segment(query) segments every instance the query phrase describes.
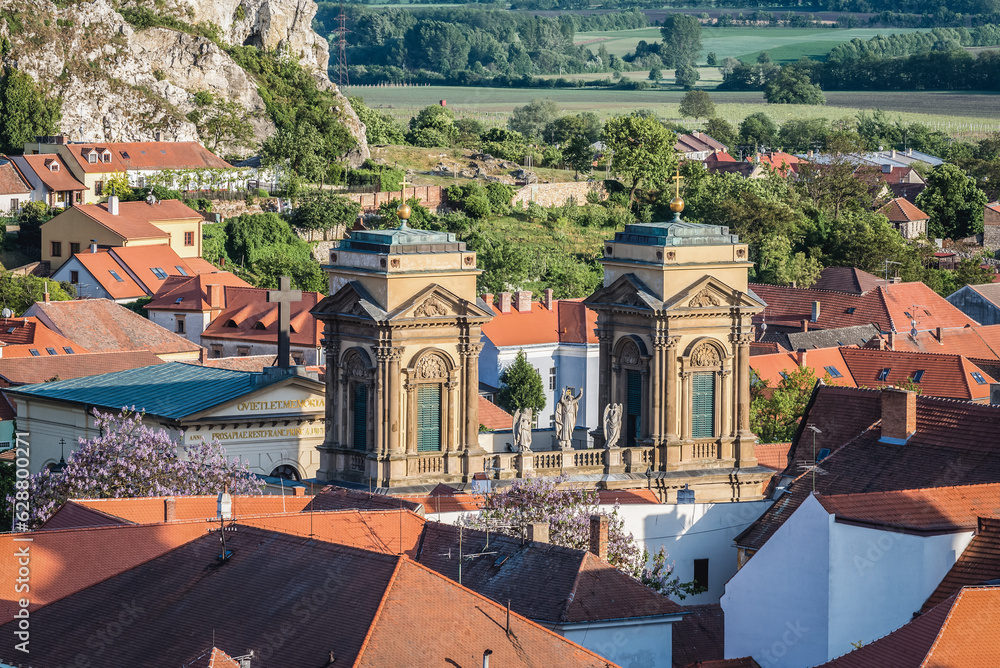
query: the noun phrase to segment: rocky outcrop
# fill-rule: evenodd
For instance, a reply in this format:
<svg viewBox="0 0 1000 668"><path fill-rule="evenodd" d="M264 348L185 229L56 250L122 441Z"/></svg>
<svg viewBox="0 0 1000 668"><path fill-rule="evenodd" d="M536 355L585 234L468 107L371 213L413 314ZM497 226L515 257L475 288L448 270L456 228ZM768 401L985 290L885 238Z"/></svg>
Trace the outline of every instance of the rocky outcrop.
<svg viewBox="0 0 1000 668"><path fill-rule="evenodd" d="M6 61L29 74L63 100L61 130L75 140L102 141L136 141L153 139L158 132L166 139L198 140L197 128L187 120L187 114L194 109L194 94L203 90L236 103L248 111L258 143L276 131L252 77L212 40L160 27L135 31L117 10L119 6L108 0L88 0L62 7L47 0L0 0L0 34L13 44ZM315 77L320 86L335 92L345 125L359 143L349 160L356 165L369 156L363 124L326 76L328 54L326 42L310 28L317 6L310 0L165 0L155 10L191 24L213 24L219 27L223 43L252 45L296 57Z"/></svg>

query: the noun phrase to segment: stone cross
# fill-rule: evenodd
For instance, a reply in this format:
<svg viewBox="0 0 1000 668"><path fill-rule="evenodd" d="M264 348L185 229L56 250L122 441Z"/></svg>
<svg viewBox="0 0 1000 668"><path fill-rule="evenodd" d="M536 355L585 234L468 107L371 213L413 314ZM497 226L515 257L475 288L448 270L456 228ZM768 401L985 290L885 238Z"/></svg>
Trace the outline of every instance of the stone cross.
<svg viewBox="0 0 1000 668"><path fill-rule="evenodd" d="M289 368L290 348L290 303L302 300L302 290L292 290L289 277L281 275L278 290L268 290L267 295L267 301L271 303L278 302L278 343L277 366L285 369Z"/></svg>

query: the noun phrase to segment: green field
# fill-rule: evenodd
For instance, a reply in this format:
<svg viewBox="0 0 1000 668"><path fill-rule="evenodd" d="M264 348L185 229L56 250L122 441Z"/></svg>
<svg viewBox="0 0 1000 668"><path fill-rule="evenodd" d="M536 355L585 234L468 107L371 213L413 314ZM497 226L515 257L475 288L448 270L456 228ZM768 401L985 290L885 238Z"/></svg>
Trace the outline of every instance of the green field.
<svg viewBox="0 0 1000 668"><path fill-rule="evenodd" d="M794 62L804 56L822 60L834 46L856 38L867 40L878 35L913 32L918 29L897 28L893 29L754 28L748 27L707 27L702 30L703 47L700 62L705 62L706 53L715 52L719 60L730 57L754 60L760 51L768 51L774 62ZM640 40L651 42L660 40L660 32L657 27L632 30L576 33L575 44L585 44L595 52L602 43L610 52L622 56L633 51Z"/></svg>
<svg viewBox="0 0 1000 668"><path fill-rule="evenodd" d="M416 86L412 87L376 87L352 86L347 94L361 96L368 105L385 111L404 123L422 108L443 99L460 116L474 117L489 126L504 125L512 109L537 98L553 98L567 114L591 110L603 118L640 109L650 109L661 119L680 120L678 106L685 92L678 90L628 91L608 89L524 89ZM762 111L779 123L789 119L853 117L860 109L883 109L905 122L921 122L963 139L977 139L1000 130L1000 121L994 112L1000 105L1000 94L921 91L917 92L827 92L828 106L782 105L767 105L760 92L712 92L711 96L717 107L717 115L735 124L752 113Z"/></svg>

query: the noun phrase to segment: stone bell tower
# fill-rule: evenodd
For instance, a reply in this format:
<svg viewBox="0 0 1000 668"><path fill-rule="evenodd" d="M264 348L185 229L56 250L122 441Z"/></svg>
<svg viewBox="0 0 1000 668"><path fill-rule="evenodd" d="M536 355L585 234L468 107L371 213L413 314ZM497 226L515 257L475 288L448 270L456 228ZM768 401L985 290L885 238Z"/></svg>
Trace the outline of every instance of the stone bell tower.
<svg viewBox="0 0 1000 668"><path fill-rule="evenodd" d="M321 451L319 479L352 481L388 487L429 483L467 481L483 467L483 453L478 444L478 361L481 325L493 317L476 302L476 256L451 234L408 228L409 207L403 203L397 211L403 222L397 229L354 232L330 250L329 263L324 267L330 281L330 296L319 303L311 313L323 322L326 365L326 436Z"/></svg>
<svg viewBox="0 0 1000 668"><path fill-rule="evenodd" d="M621 439L623 461L631 464L630 470L647 470L661 482L663 499L670 500L670 491L690 483L704 500L737 499L759 496L764 473L757 470L749 421L750 386L749 345L752 339L751 317L766 306L748 287L748 247L725 227L688 223L679 218L684 204L678 196L671 204L675 214L673 221L628 225L603 247L604 285L584 301L598 314L597 333L600 344L599 415L608 403L623 404ZM698 477L680 475L684 471L699 471ZM596 440L604 441L597 429Z"/></svg>

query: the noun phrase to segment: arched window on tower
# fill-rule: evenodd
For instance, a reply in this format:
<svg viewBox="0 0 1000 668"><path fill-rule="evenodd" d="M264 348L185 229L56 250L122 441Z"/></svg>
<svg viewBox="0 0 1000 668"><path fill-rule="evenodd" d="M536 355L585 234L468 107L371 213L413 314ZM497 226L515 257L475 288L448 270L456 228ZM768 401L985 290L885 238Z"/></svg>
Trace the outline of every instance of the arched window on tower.
<svg viewBox="0 0 1000 668"><path fill-rule="evenodd" d="M697 372L692 374L692 437L696 439L707 438L713 438L715 434L715 372Z"/></svg>
<svg viewBox="0 0 1000 668"><path fill-rule="evenodd" d="M360 383L353 384L353 391L352 412L353 416L352 423L352 445L355 450L367 450L367 424L368 402L368 389L367 385Z"/></svg>
<svg viewBox="0 0 1000 668"><path fill-rule="evenodd" d="M441 447L441 384L423 384L418 387L417 406L417 452L439 451Z"/></svg>

